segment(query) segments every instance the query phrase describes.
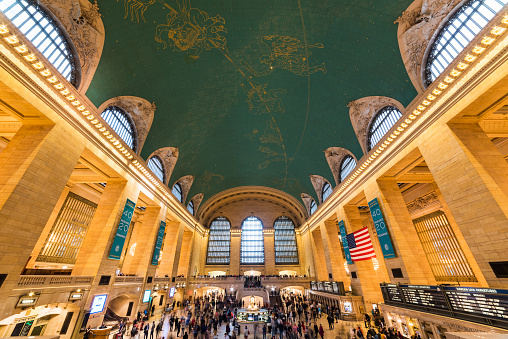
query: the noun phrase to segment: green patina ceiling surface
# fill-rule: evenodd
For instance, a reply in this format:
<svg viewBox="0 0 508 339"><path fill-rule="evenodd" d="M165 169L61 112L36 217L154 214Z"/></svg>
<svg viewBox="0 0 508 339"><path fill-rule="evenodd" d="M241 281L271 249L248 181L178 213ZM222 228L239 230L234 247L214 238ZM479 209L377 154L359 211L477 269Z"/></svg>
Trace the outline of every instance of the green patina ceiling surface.
<svg viewBox="0 0 508 339"><path fill-rule="evenodd" d="M403 66L397 41L395 20L413 0L376 1L372 0L192 0L104 0L99 3L106 32L106 40L100 63L87 95L97 106L112 97L126 95L142 97L157 105L155 118L142 152L144 160L155 150L167 146L178 147L180 155L169 184L186 175L195 175L195 180L188 198L203 191L206 199L219 192L236 186L257 185L280 189L299 199L302 192L316 196L309 178L310 173L320 175L334 182L323 152L327 147L336 146L347 148L360 159L362 152L350 122L348 103L362 97L376 95L392 97L406 105L417 95Z"/></svg>

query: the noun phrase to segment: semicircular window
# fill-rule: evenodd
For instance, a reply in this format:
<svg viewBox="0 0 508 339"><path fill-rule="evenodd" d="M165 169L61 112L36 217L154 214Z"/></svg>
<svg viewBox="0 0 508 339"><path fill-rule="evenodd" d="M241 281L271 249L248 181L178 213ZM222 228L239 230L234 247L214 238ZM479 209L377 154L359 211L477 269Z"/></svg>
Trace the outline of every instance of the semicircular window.
<svg viewBox="0 0 508 339"><path fill-rule="evenodd" d="M156 177L160 179L163 183L165 180L165 176L164 165L160 157L155 155L150 158L147 163L148 168L154 173Z"/></svg>
<svg viewBox="0 0 508 339"><path fill-rule="evenodd" d="M430 85L454 60L465 48L508 2L508 0L471 0L466 2L463 6L456 11L439 32L432 46L426 63L425 74L426 86Z"/></svg>
<svg viewBox="0 0 508 339"><path fill-rule="evenodd" d="M192 200L191 200L188 205L187 208L187 209L191 215L194 215L194 204Z"/></svg>
<svg viewBox="0 0 508 339"><path fill-rule="evenodd" d="M230 261L231 233L231 225L228 219L224 217L216 217L212 222L210 226L207 254L206 264L209 265L217 264L228 265Z"/></svg>
<svg viewBox="0 0 508 339"><path fill-rule="evenodd" d="M370 126L368 135L367 146L369 152L385 135L402 116L402 114L396 107L390 106L386 106L377 113Z"/></svg>
<svg viewBox="0 0 508 339"><path fill-rule="evenodd" d="M340 182L344 181L349 175L351 172L356 166L356 160L350 155L346 155L343 159L341 163L339 175L340 177Z"/></svg>
<svg viewBox="0 0 508 339"><path fill-rule="evenodd" d="M323 185L322 190L322 200L323 202L329 197L332 192L332 188L331 185L327 182Z"/></svg>
<svg viewBox="0 0 508 339"><path fill-rule="evenodd" d="M63 76L76 87L78 86L76 65L74 56L69 43L56 22L44 9L39 6L35 0L2 0L0 3L0 10L12 23L55 68Z"/></svg>
<svg viewBox="0 0 508 339"><path fill-rule="evenodd" d="M137 142L136 137L134 131L134 127L132 122L128 114L121 108L117 106L108 106L101 114L101 116L105 121L116 133L135 153L137 149Z"/></svg>
<svg viewBox="0 0 508 339"><path fill-rule="evenodd" d="M310 205L310 215L312 215L317 209L317 205L314 199L312 199Z"/></svg>
<svg viewBox="0 0 508 339"><path fill-rule="evenodd" d="M274 242L275 260L275 264L298 264L299 262L297 244L296 239L295 226L292 220L284 216L280 216L282 217L277 218L274 224Z"/></svg>
<svg viewBox="0 0 508 339"><path fill-rule="evenodd" d="M183 199L182 188L180 184L179 183L175 183L172 189L172 193L178 200L179 201L183 203Z"/></svg>
<svg viewBox="0 0 508 339"><path fill-rule="evenodd" d="M264 248L263 225L260 219L254 216L250 216L242 222L241 243L241 264L264 264Z"/></svg>

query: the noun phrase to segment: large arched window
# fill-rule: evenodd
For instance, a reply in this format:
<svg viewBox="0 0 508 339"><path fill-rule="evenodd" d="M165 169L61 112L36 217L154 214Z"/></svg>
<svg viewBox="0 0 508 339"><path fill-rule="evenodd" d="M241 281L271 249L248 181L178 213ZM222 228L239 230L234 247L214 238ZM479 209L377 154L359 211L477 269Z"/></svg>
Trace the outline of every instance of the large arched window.
<svg viewBox="0 0 508 339"><path fill-rule="evenodd" d="M314 199L312 199L310 203L310 209L309 207L310 213L311 216L317 209L317 205Z"/></svg>
<svg viewBox="0 0 508 339"><path fill-rule="evenodd" d="M153 156L148 160L147 165L148 167L155 175L158 178L163 182L165 182L165 176L164 165L160 157L158 156Z"/></svg>
<svg viewBox="0 0 508 339"><path fill-rule="evenodd" d="M251 216L244 220L242 224L241 243L241 264L264 264L264 250L263 227L261 220L257 217Z"/></svg>
<svg viewBox="0 0 508 339"><path fill-rule="evenodd" d="M323 202L329 197L332 192L332 188L330 184L327 182L326 181L322 188L322 200Z"/></svg>
<svg viewBox="0 0 508 339"><path fill-rule="evenodd" d="M481 0L471 1L465 3L447 22L439 32L431 48L427 61L425 71L426 84L430 85L453 61L489 22L508 2L508 0Z"/></svg>
<svg viewBox="0 0 508 339"><path fill-rule="evenodd" d="M75 59L70 47L69 43L57 24L49 14L36 3L39 1L31 0L2 0L0 3L0 10L20 31L49 62L71 83L77 88L78 83Z"/></svg>
<svg viewBox="0 0 508 339"><path fill-rule="evenodd" d="M356 166L356 162L354 158L350 155L346 155L342 160L340 167L339 175L340 181L341 182L345 180Z"/></svg>
<svg viewBox="0 0 508 339"><path fill-rule="evenodd" d="M128 114L121 108L117 106L109 106L102 112L101 116L105 121L125 143L135 152L137 151L137 142L134 130L134 126Z"/></svg>
<svg viewBox="0 0 508 339"><path fill-rule="evenodd" d="M288 217L283 216L278 218L277 218L274 224L274 238L275 260L275 264L297 264L299 263L295 229L294 223Z"/></svg>
<svg viewBox="0 0 508 339"><path fill-rule="evenodd" d="M369 152L384 136L393 126L400 118L402 114L396 107L390 106L386 106L379 111L375 116L371 124L370 125L367 142L368 143L367 148Z"/></svg>
<svg viewBox="0 0 508 339"><path fill-rule="evenodd" d="M183 193L181 185L179 183L175 183L172 189L172 193L178 200L179 201L183 203Z"/></svg>
<svg viewBox="0 0 508 339"><path fill-rule="evenodd" d="M194 204L192 200L191 200L187 206L187 210L188 210L190 214L194 215Z"/></svg>
<svg viewBox="0 0 508 339"><path fill-rule="evenodd" d="M231 235L230 233L231 225L228 219L224 217L216 217L212 222L210 226L209 240L208 242L207 259L206 264L215 264L228 265L230 262L230 255Z"/></svg>

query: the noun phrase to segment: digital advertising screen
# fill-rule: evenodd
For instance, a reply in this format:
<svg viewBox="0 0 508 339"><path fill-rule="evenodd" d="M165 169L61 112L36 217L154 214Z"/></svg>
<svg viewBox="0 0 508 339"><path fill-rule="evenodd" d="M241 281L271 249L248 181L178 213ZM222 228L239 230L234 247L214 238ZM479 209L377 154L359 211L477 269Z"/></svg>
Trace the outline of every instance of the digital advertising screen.
<svg viewBox="0 0 508 339"><path fill-rule="evenodd" d="M145 290L143 296L143 301L141 302L145 303L149 302L151 294L151 290Z"/></svg>
<svg viewBox="0 0 508 339"><path fill-rule="evenodd" d="M170 290L169 296L170 298L174 297L175 291L175 287L171 287Z"/></svg>
<svg viewBox="0 0 508 339"><path fill-rule="evenodd" d="M96 295L93 300L90 312L90 314L100 313L103 312L106 303L107 297L107 295Z"/></svg>

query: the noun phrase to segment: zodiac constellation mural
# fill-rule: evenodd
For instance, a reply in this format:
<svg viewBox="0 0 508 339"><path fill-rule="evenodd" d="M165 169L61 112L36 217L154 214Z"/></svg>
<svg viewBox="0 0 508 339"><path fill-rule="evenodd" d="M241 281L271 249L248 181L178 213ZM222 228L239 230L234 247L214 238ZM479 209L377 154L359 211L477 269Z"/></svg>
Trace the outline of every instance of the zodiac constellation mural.
<svg viewBox="0 0 508 339"><path fill-rule="evenodd" d="M319 72L327 73L324 63L311 66L308 58L313 54L307 50L314 48L324 48L321 43L311 44L303 43L299 40L288 36L270 35L261 38L261 43L269 49L269 54L262 55L259 59L262 65L267 65L265 69L258 71L244 60L237 62L230 57L227 45L225 21L223 17L219 15L211 16L205 11L192 7L190 0L173 0L177 5L176 9L164 0L124 0L125 18L137 23L141 21L146 22L145 13L148 8L158 3L169 12L166 17L166 22L158 24L155 29L155 40L163 45L164 49L170 46L174 52L186 52L186 56L196 60L200 57L203 51L218 50L244 78L245 82L241 85L249 108L249 113L255 115L268 114L271 118L266 122L267 127L260 137L256 132L245 136L252 140L258 139L262 144L274 144L281 151L275 151L271 148L266 146L260 146L259 151L265 154L265 161L259 165L260 170L266 168L273 162L281 162L285 164L284 177L277 185L281 184L283 189L288 181L288 164L294 158L288 158L283 137L278 127L274 114L282 114L286 112L281 96L288 93L284 88L270 89L268 83L261 84L252 80L253 76L259 78L270 74L277 68L286 70L300 76L307 76ZM202 180L203 186L209 186L210 183L225 180L222 176L206 171Z"/></svg>

